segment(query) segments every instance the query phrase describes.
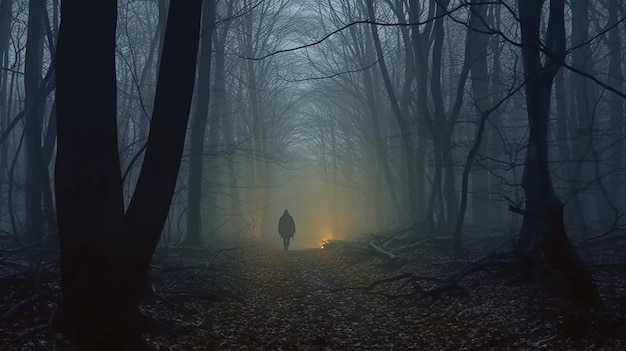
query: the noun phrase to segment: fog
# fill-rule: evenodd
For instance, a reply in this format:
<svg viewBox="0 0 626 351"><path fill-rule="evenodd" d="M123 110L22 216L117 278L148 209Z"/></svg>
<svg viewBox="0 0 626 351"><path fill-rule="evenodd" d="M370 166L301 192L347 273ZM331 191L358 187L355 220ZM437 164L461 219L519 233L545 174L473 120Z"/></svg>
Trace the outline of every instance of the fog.
<svg viewBox="0 0 626 351"><path fill-rule="evenodd" d="M428 1L384 3L346 1L314 2L277 0L260 2L226 1L209 7L201 19L196 73L177 180L159 246L216 246L240 244L248 240L278 240L276 224L282 211L289 209L297 221L296 247L316 247L323 238L341 239L412 225L426 226L430 232L462 240L462 232L492 231L516 233L524 220L508 208L523 208L533 187L524 181L538 177L526 164L535 164L526 153L532 124L542 137L536 146L546 154L552 190L532 195L550 203L565 203L565 225L571 233L583 236L610 228L623 205L623 35L618 31L620 19L608 5L595 2L565 7L563 19L564 35L559 45L581 48L567 52L564 66L557 69L546 62L536 69L552 69L550 81L539 87L524 70L519 51L522 22L508 10L517 6L511 1L493 7L475 5L480 11L473 14L470 4L452 1L447 6L450 14ZM6 66L2 73L2 156L0 162L0 228L6 232L33 233L32 241L56 232L54 174L56 151L56 98L51 68L59 9L55 1L44 9L52 29L29 26L31 14L20 0L4 21L1 52ZM114 66L118 160L121 167L123 202L128 208L140 177L156 96L166 18L163 3L119 1L116 21ZM530 91L549 90L551 99L542 108ZM589 25L593 17L607 28L601 30ZM541 123L530 123L535 116L541 116Z"/></svg>
<svg viewBox="0 0 626 351"><path fill-rule="evenodd" d="M333 0L170 0L144 1L0 0L0 234L1 328L11 328L11 342L25 348L22 338L56 326L56 316L64 315L64 334L83 350L108 349L143 349L144 302L154 297L153 311L168 305L173 311L198 309L196 302L178 308L165 283L175 279L185 298L215 302L240 297L217 284L218 277L245 280L250 292L261 286L266 308L273 296L308 289L313 272L302 262L327 263L339 275L322 277L315 301L324 301L342 275L369 274L367 269L344 267L343 251L318 250L326 242L352 246L362 259L370 254L387 267L399 267L395 278L360 276L361 282L382 279L359 292L393 282L413 290L402 297L436 298L453 289L468 275L494 268L515 272L507 282L498 281L500 293L523 279L549 290L561 284L577 315L568 318L604 328L604 314L594 323L586 321L603 302L623 312L623 296L606 298L606 293L624 292L622 275L626 227L625 18L623 1ZM359 320L348 307L362 304L351 295L340 298L346 316ZM49 321L26 331L14 320L25 310L29 322ZM265 275L277 279L289 275L289 288L269 285ZM387 320L386 310L371 308L370 321ZM285 209L294 217L295 236L290 221L278 226ZM308 336L312 345L332 345L329 339ZM552 330L536 348L562 334ZM196 283L209 284L200 292L185 288ZM224 279L220 284L238 289L242 284ZM260 264L251 275L240 266ZM285 310L300 310L295 297ZM613 324L623 326L624 316L614 316ZM213 317L200 322L176 319L197 327ZM518 298L502 297L507 307ZM458 347L482 349L463 341ZM411 300L411 307L431 308ZM608 266L616 272L596 274ZM476 329L463 335L486 334ZM46 335L56 340L61 330Z"/></svg>

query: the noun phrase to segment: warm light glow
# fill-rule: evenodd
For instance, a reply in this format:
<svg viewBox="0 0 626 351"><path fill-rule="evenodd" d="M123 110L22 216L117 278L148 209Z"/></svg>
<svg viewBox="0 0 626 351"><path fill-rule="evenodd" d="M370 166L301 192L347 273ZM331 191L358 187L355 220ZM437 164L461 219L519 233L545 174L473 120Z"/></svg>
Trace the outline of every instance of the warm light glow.
<svg viewBox="0 0 626 351"><path fill-rule="evenodd" d="M325 239L322 239L321 243L321 247L319 248L324 249L327 244L329 243L329 239L327 238L323 238Z"/></svg>
<svg viewBox="0 0 626 351"><path fill-rule="evenodd" d="M278 220L287 209L295 221L296 231L294 239L290 245L290 249L300 249L311 248L320 249L329 249L328 242L345 239L351 234L357 234L365 231L369 226L366 220L361 219L363 211L357 202L362 190L332 184L328 184L321 180L315 168L302 163L303 167L294 172L287 178L281 180L280 185L272 188L270 198L263 210L266 217L262 224L262 235L272 240L275 245L280 238L277 232Z"/></svg>

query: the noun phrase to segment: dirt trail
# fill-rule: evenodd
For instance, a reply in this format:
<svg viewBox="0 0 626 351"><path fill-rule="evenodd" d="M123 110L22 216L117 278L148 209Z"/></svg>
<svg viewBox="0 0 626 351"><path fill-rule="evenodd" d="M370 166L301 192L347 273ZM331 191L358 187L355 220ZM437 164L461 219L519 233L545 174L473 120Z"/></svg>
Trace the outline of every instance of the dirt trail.
<svg viewBox="0 0 626 351"><path fill-rule="evenodd" d="M232 325L217 322L213 327L215 332L226 337L233 344L222 343L221 348L245 349L300 350L314 349L345 350L377 350L392 349L397 335L397 330L382 329L379 320L389 317L383 309L373 310L351 293L344 291L335 291L339 286L337 281L339 277L333 274L336 269L328 270L330 256L318 249L293 251L261 250L253 252L248 258L247 267L242 273L245 288L245 302L236 307L239 323ZM247 347L241 345L256 345Z"/></svg>
<svg viewBox="0 0 626 351"><path fill-rule="evenodd" d="M272 248L252 247L242 251L232 276L238 282L240 301L228 300L201 310L204 320L193 332L192 349L209 350L538 350L553 349L586 350L592 345L594 349L619 350L623 346L621 329L600 333L596 331L579 338L564 329L563 310L550 303L551 299L537 290L525 286L503 285L503 279L487 273L478 273L467 279L460 290L445 294L436 299L420 299L416 296L394 299L367 293L362 289L340 289L345 288L365 287L379 279L397 276L397 268L389 267L364 250L354 252L354 245L343 248L284 251ZM446 276L443 272L432 271L433 262L425 263L424 258L412 264L415 275ZM391 286L384 286L386 292L395 293Z"/></svg>

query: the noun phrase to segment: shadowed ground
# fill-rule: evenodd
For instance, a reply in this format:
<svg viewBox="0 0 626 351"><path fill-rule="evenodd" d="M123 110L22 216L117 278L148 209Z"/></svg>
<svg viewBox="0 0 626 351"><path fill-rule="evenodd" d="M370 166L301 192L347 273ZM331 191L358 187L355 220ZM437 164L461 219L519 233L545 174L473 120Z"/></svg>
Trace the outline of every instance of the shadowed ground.
<svg viewBox="0 0 626 351"><path fill-rule="evenodd" d="M409 273L415 276L445 277L463 267L465 263L452 260L444 251L424 248L400 268L389 264L371 252L363 243L331 243L324 249L291 250L284 253L278 240L274 246L258 244L223 250L172 249L158 251L154 260L151 285L153 291L143 301L142 310L150 326L145 335L154 350L561 350L623 350L626 346L626 320L617 309L624 307L624 292L615 290L617 283L608 279L622 279L619 274L595 276L608 307L590 317L539 286L521 282L493 272L479 272L467 277L459 286L437 297L420 299L418 294L395 298L399 294L417 291L410 281L400 280L365 289L374 281ZM53 325L43 325L58 311L59 291L53 272L38 277L41 284L31 290L15 285L2 287L2 311L19 301L18 297L38 293L44 296L13 320L0 325L0 350L68 350L61 332ZM427 289L437 282L419 281L420 289Z"/></svg>

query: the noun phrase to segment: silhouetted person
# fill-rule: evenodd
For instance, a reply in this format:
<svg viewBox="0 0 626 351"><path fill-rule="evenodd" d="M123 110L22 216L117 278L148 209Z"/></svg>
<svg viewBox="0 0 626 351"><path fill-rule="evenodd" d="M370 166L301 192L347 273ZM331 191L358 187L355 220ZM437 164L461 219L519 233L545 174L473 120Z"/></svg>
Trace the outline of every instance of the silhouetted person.
<svg viewBox="0 0 626 351"><path fill-rule="evenodd" d="M283 239L284 250L288 250L287 249L289 245L290 238L294 236L295 232L295 224L293 218L286 209L281 217L280 217L278 229L280 235Z"/></svg>

